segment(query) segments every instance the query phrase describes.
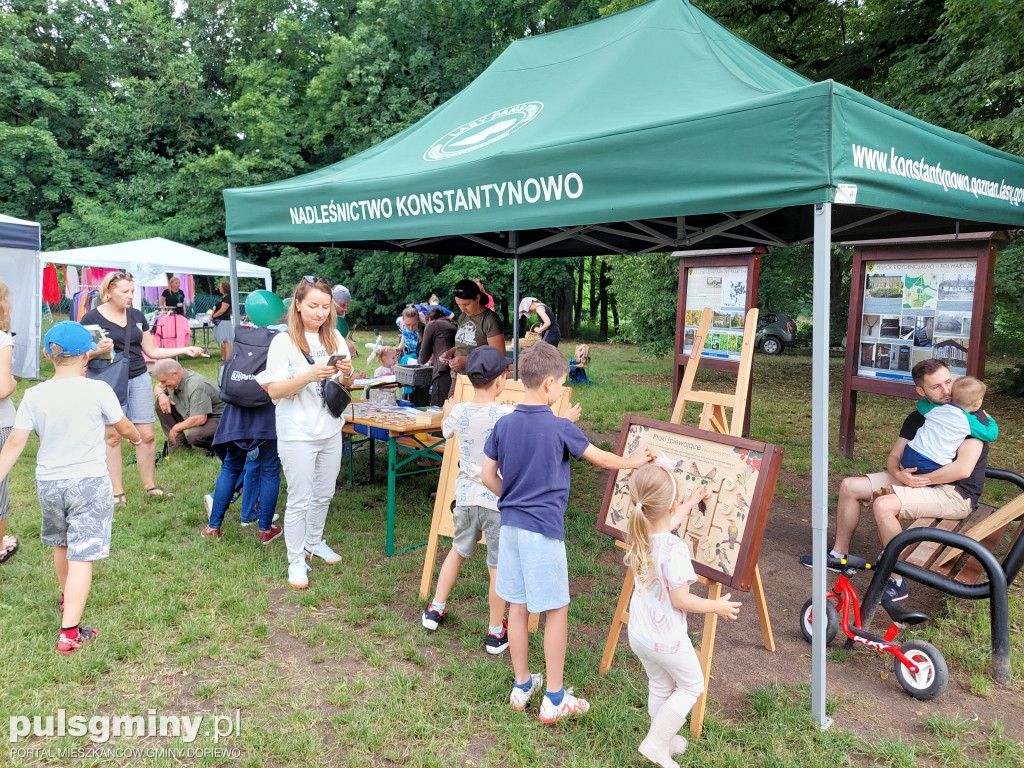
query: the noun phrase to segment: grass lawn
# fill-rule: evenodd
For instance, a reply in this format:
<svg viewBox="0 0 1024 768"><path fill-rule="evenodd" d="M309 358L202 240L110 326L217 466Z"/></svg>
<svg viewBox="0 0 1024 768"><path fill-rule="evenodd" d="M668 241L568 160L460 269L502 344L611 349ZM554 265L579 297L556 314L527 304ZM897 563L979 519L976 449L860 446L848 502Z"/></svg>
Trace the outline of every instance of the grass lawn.
<svg viewBox="0 0 1024 768"><path fill-rule="evenodd" d="M21 551L0 569L0 698L3 716L92 715L240 715L241 731L215 745L212 733L187 744L173 737L115 739L108 748L236 749L238 755L66 757L58 749L95 747L83 737L26 738L3 748L0 765L454 766L646 766L635 750L647 727L645 676L624 645L606 679L595 673L624 571L611 540L593 529L604 488L604 473L584 463L575 464L566 526L573 597L565 680L593 703L585 718L553 727L538 722L534 702L524 714L508 707L512 669L506 655L491 658L481 649L486 629L486 572L482 552L466 563L449 601L447 622L434 634L420 628L418 588L424 550L384 557L386 487L382 483L339 488L331 507L325 538L344 556L339 566L315 565L305 592L288 587L283 540L260 547L253 528L237 527L237 507L227 514L222 542L202 540L203 495L212 490L219 462L183 452L157 464L157 482L178 495L170 500L146 499L135 466L124 468L129 506L115 515L111 558L98 563L84 621L102 632L95 642L67 659L56 654L57 593L50 552L39 543L39 516L33 482L35 438L11 475L12 510L7 530L21 540ZM810 721L808 685L775 683L750 690L739 715L723 716L712 701L703 735L680 761L683 766L972 765L1024 765L1020 732L951 715L931 719L925 739L869 737L836 727L823 733ZM810 357L792 354L756 358L751 437L783 445L785 453L776 499L806 505L810 458ZM671 410L670 360L645 357L634 347L594 344L590 376L601 384L575 390L584 410L581 425L601 447L613 447L625 412L665 419ZM969 678L981 701L989 694L987 604L951 601L943 619L918 632L943 650L954 678ZM874 469L890 446L910 402L861 397L856 460L833 460L832 478ZM396 540L398 548L426 540L436 474L400 479ZM985 403L1002 428L989 462L993 465L1024 471L1024 408L1020 402L992 395ZM1024 610L1019 585L1012 600L1014 690L1024 693L1024 652L1020 644ZM842 360L832 360L833 437L837 427ZM544 666L540 634L531 641L531 668ZM704 372L700 386L724 388L725 376ZM218 360L187 363L213 378ZM796 632L794 619L779 618L775 633ZM359 458L356 477L368 475L365 458ZM891 678L892 697L906 697ZM846 704L830 700L831 712Z"/></svg>

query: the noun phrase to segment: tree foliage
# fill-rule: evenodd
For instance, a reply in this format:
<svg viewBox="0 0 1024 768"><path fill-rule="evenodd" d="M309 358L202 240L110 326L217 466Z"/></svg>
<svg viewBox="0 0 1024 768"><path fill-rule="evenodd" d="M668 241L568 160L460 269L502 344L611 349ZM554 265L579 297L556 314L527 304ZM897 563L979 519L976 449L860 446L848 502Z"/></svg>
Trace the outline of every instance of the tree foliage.
<svg viewBox="0 0 1024 768"><path fill-rule="evenodd" d="M223 188L269 182L323 167L397 134L466 87L512 40L560 29L640 4L637 0L171 0L0 0L0 211L41 222L45 248L69 248L158 235L223 253ZM737 34L813 80L833 78L924 119L973 136L997 148L1024 154L1024 6L1017 0L693 0L697 5ZM522 290L554 306L563 326L621 324L622 335L662 349L674 326L675 280L663 256L523 261ZM245 246L243 256L272 267L281 286L292 285L302 274L321 272L354 288L356 322L382 323L407 302L447 292L461 276L482 277L511 321L512 266L509 261L260 246ZM810 263L805 251L772 252L764 261L761 300L793 315L807 307ZM1008 248L1000 258L995 300L1002 316L1021 310L1019 293L1005 287L1024 269L1020 248ZM843 305L849 293L840 273L832 288L833 306ZM834 252L833 271L846 269L845 257Z"/></svg>

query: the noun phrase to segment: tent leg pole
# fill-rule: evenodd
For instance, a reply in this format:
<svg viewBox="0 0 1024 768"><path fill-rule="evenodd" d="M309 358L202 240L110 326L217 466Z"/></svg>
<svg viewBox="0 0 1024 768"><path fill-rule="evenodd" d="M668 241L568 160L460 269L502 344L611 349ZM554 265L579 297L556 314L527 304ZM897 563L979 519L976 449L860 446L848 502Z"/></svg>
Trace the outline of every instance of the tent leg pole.
<svg viewBox="0 0 1024 768"><path fill-rule="evenodd" d="M518 381L519 345L519 308L520 296L519 273L520 258L516 252L514 260L513 313L513 348L514 370L514 378ZM509 233L509 247L515 251L518 249L518 233L513 231Z"/></svg>
<svg viewBox="0 0 1024 768"><path fill-rule="evenodd" d="M812 579L813 617L824 617L826 613L826 565L828 518L829 357L830 317L831 220L831 203L815 204L814 215L813 277L813 330L812 415L812 508L813 570ZM812 715L823 731L832 725L832 720L826 713L825 631L827 622L815 620L813 624L812 641Z"/></svg>
<svg viewBox="0 0 1024 768"><path fill-rule="evenodd" d="M239 304L236 253L236 248L234 243L228 242L229 273L230 287L230 294L232 310L232 321L233 325L236 330L240 324L241 308Z"/></svg>

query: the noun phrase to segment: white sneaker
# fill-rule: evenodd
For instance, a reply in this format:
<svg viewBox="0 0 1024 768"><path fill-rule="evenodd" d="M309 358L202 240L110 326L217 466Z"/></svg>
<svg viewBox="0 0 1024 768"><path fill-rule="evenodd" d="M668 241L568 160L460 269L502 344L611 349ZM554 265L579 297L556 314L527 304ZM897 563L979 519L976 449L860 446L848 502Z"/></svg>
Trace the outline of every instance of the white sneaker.
<svg viewBox="0 0 1024 768"><path fill-rule="evenodd" d="M513 708L517 710L523 710L527 705L534 693L539 690L543 684L543 675L539 673L534 673L530 675L532 684L528 690L524 691L520 688L514 685L510 697L510 701Z"/></svg>
<svg viewBox="0 0 1024 768"><path fill-rule="evenodd" d="M556 707L545 694L540 708L539 719L546 723L552 723L571 716L584 714L589 711L590 705L585 699L574 697L572 688L566 688L561 703Z"/></svg>
<svg viewBox="0 0 1024 768"><path fill-rule="evenodd" d="M212 514L213 502L213 494L206 494L204 497L204 502L207 515L208 522Z"/></svg>
<svg viewBox="0 0 1024 768"><path fill-rule="evenodd" d="M254 518L249 521L240 521L239 525L242 527L248 527L258 522L258 518ZM281 516L275 512L272 518L271 524L277 523Z"/></svg>
<svg viewBox="0 0 1024 768"><path fill-rule="evenodd" d="M305 548L305 555L307 559L319 558L328 564L336 564L342 560L341 556L331 549L327 544L325 540L321 540L321 542L311 548L307 545Z"/></svg>
<svg viewBox="0 0 1024 768"><path fill-rule="evenodd" d="M303 558L290 563L288 570L288 580L290 585L298 589L304 589L308 587L308 571L311 570Z"/></svg>

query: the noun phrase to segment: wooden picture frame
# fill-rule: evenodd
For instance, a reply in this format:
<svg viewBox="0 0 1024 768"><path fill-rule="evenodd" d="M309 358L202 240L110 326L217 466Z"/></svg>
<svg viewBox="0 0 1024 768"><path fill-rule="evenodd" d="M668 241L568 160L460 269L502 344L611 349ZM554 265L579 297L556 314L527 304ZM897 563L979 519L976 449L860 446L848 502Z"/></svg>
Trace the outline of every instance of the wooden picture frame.
<svg viewBox="0 0 1024 768"><path fill-rule="evenodd" d="M626 414L616 452L625 456L640 446L646 446L658 459L673 462L679 496L684 499L697 483L707 486L711 495L694 510L679 531L680 537L687 541L696 573L734 589L750 591L781 463L782 450L775 445ZM625 519L629 504L628 479L632 469L610 473L596 529L621 541L625 540Z"/></svg>

